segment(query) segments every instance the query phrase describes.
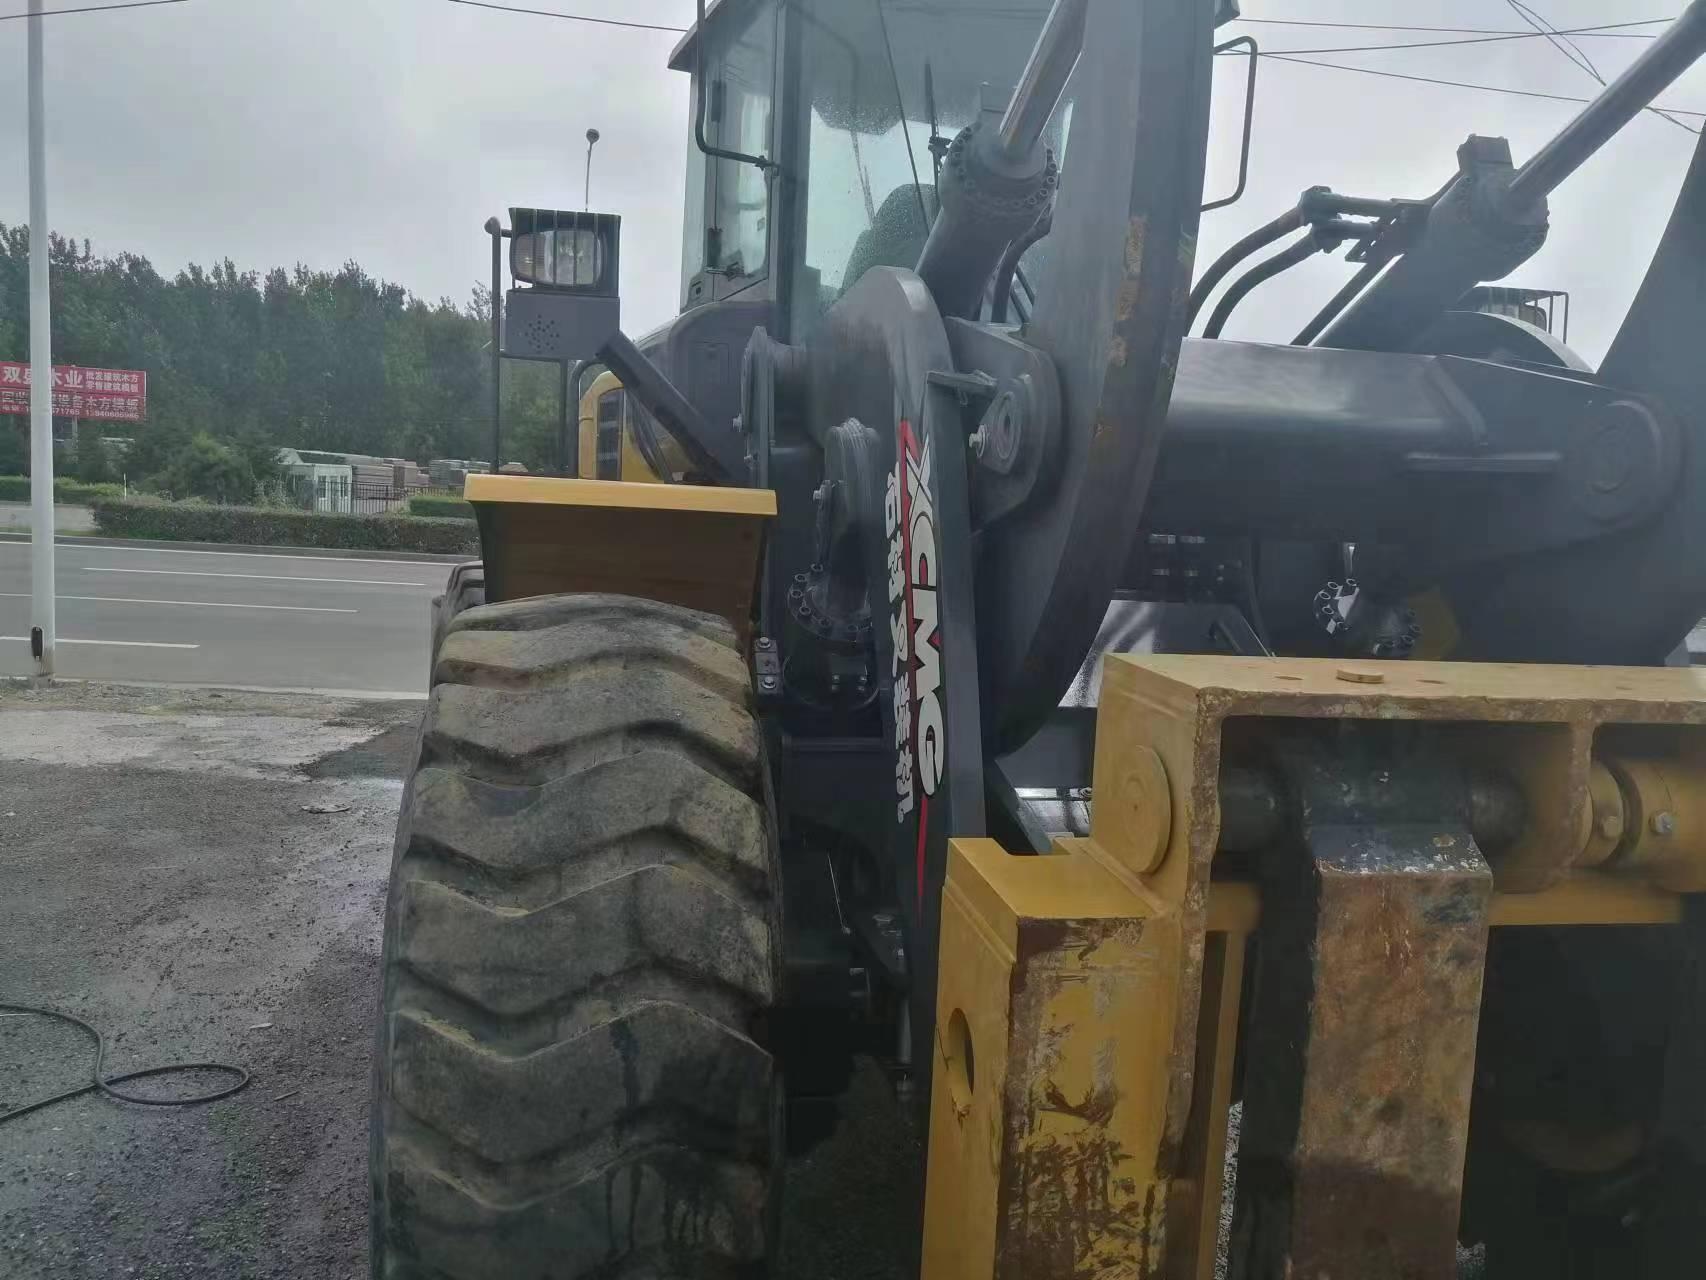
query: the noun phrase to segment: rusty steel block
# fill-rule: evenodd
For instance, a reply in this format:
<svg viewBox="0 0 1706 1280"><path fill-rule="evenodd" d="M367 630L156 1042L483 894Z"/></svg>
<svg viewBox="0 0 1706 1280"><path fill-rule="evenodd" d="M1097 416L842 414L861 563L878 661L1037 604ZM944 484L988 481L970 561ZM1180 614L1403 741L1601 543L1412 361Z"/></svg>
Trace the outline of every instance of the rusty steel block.
<svg viewBox="0 0 1706 1280"><path fill-rule="evenodd" d="M1292 892L1267 891L1249 1045L1234 1238L1238 1280L1361 1278L1365 1280L1452 1280L1493 877L1465 829L1409 828L1329 827L1310 831L1308 866Z"/></svg>
<svg viewBox="0 0 1706 1280"><path fill-rule="evenodd" d="M1109 655L1103 671L1089 837L1060 840L1053 856L1010 856L991 841L954 841L944 893L924 1246L924 1280L1209 1280L1215 1273L1227 1120L1237 1054L1245 1098L1230 1266L1239 1280L1444 1280L1454 1274L1472 1095L1485 1105L1476 1059L1483 1000L1523 998L1486 978L1489 926L1504 940L1587 932L1609 938L1680 927L1706 869L1706 672L1404 662L1364 664L1377 679L1345 679L1338 664L1308 660ZM1669 1026L1670 1058L1625 1087L1652 1094L1650 1148L1668 1191L1642 1226L1649 1257L1698 1258L1698 1189L1706 1186L1698 964L1649 986L1668 1006L1630 1024ZM1494 1135L1543 1179L1547 1145L1518 1149L1525 1132L1572 1150L1597 1131L1553 1125L1544 1103ZM1607 1026L1615 1020L1591 990L1550 990ZM1260 928L1253 982L1245 982L1245 936ZM1639 985L1642 950L1617 960ZM1502 1240L1540 1240L1538 1218ZM1505 1035L1500 1054L1529 1052L1527 1039ZM1633 1264L1629 1276L1677 1274Z"/></svg>

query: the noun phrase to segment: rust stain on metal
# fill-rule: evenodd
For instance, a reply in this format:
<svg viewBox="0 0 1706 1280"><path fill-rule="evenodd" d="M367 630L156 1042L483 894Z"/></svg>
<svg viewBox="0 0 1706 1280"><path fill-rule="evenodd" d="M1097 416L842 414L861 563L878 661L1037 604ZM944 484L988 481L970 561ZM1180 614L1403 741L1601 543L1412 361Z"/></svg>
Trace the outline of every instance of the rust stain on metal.
<svg viewBox="0 0 1706 1280"><path fill-rule="evenodd" d="M1046 1080L1042 1089L1043 1097L1038 1109L1072 1117L1094 1127L1106 1127L1121 1096L1111 1080L1099 1081L1087 1092L1082 1101L1074 1103L1068 1100L1053 1080Z"/></svg>
<svg viewBox="0 0 1706 1280"><path fill-rule="evenodd" d="M1116 293L1114 311L1116 327L1123 326L1135 315L1140 294L1140 276L1145 252L1146 222L1143 217L1135 217L1130 220L1124 251L1122 276ZM1126 358L1122 340L1116 337L1121 346L1116 359L1114 351L1110 350L1110 362L1122 366Z"/></svg>
<svg viewBox="0 0 1706 1280"><path fill-rule="evenodd" d="M1373 1280L1449 1280L1457 1275L1454 1241L1459 1205L1458 1189L1426 1184L1397 1173L1326 1159L1304 1158L1297 1171L1293 1204L1320 1210L1317 1214L1298 1213L1307 1222L1299 1226L1297 1245L1288 1260L1286 1274L1302 1277L1355 1276Z"/></svg>
<svg viewBox="0 0 1706 1280"><path fill-rule="evenodd" d="M1120 1064L1113 1037L1095 1016L1099 984L1111 980L1098 966L1104 947L1120 946L1115 973L1124 975L1141 954L1143 921L1126 919L1108 920L1033 919L1021 930L1011 988L1012 1044L1025 1047L1022 1066L1010 1075L1023 1097L1009 1097L1002 1148L1015 1156L1003 1169L999 1191L1006 1247L999 1259L999 1274L1031 1280L1130 1280L1135 1259L1158 1255L1162 1224L1152 1184L1116 1133L1115 1117L1121 1107Z"/></svg>
<svg viewBox="0 0 1706 1280"><path fill-rule="evenodd" d="M1139 1200L1136 1181L1123 1170L1131 1158L1101 1129L1091 1128L1070 1139L1048 1138L1034 1144L1026 1153L1026 1196L1017 1210L1022 1216L1014 1275L1039 1280L1110 1280L1131 1274L1132 1252L1142 1238L1155 1239L1160 1221L1153 1208L1153 1195Z"/></svg>
<svg viewBox="0 0 1706 1280"><path fill-rule="evenodd" d="M1492 881L1485 865L1419 831L1403 837L1390 830L1373 840L1312 844L1315 905L1312 936L1305 920L1274 921L1271 982L1314 994L1302 1002L1275 987L1259 992L1256 1020L1276 1019L1265 1033L1295 1046L1295 1102L1270 1093L1247 1112L1248 1157L1277 1171L1271 1185L1254 1182L1244 1214L1257 1227L1258 1255L1296 1276L1354 1276L1380 1280L1446 1280L1455 1274L1455 1244Z"/></svg>
<svg viewBox="0 0 1706 1280"><path fill-rule="evenodd" d="M1147 219L1139 214L1130 219L1124 253L1124 274L1128 277L1134 277L1140 272L1143 262L1147 230Z"/></svg>

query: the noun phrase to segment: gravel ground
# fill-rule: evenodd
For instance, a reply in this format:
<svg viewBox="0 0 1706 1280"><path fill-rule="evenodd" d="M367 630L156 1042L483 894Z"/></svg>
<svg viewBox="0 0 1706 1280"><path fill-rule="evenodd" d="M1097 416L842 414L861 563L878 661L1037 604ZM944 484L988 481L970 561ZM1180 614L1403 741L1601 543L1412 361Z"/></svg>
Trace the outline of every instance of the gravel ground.
<svg viewBox="0 0 1706 1280"><path fill-rule="evenodd" d="M109 1073L187 1059L240 1063L253 1082L235 1097L198 1108L148 1108L89 1094L0 1126L0 1277L35 1279L339 1280L366 1275L366 1157L369 1051L384 890L395 818L420 704L86 685L37 690L0 683L0 848L5 854L6 892L0 895L0 1000L49 1005L83 1017L107 1033ZM803 1280L897 1280L908 1275L918 1213L918 1140L878 1072L860 1071L840 1134L789 1169L783 1274ZM87 1080L92 1046L75 1028L30 1017L0 1017L0 1111ZM160 1094L216 1087L223 1079L207 1073L135 1085Z"/></svg>

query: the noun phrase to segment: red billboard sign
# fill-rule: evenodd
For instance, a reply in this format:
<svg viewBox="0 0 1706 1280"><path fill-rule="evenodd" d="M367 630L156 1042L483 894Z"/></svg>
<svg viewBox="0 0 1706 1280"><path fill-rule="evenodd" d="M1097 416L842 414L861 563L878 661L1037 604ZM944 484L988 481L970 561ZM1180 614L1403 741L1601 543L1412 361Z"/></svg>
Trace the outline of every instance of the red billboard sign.
<svg viewBox="0 0 1706 1280"><path fill-rule="evenodd" d="M92 420L140 422L146 408L147 374L142 371L99 369L74 366L54 366L53 412L56 416ZM30 412L31 368L25 363L0 361L0 414L26 415Z"/></svg>

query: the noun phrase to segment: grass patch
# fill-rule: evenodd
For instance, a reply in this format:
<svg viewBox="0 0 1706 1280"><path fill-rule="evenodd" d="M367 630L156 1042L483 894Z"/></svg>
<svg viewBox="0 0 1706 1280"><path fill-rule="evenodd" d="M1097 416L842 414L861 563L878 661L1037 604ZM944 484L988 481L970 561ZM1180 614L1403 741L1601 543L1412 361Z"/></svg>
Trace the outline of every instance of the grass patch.
<svg viewBox="0 0 1706 1280"><path fill-rule="evenodd" d="M150 498L104 499L90 503L98 532L104 536L159 540L356 550L383 550L478 556L477 528L464 519L433 519L401 515L359 516L278 508L223 506L192 502L168 502Z"/></svg>
<svg viewBox="0 0 1706 1280"><path fill-rule="evenodd" d="M85 504L100 498L114 498L123 496L123 487L116 483L88 484L65 478L56 478L54 485L55 501L59 503ZM26 476L0 476L0 502L27 502L31 500L31 479Z"/></svg>
<svg viewBox="0 0 1706 1280"><path fill-rule="evenodd" d="M472 505L460 498L441 495L422 495L418 494L409 498L407 506L409 515L427 518L445 518L465 520L473 520L475 516Z"/></svg>

